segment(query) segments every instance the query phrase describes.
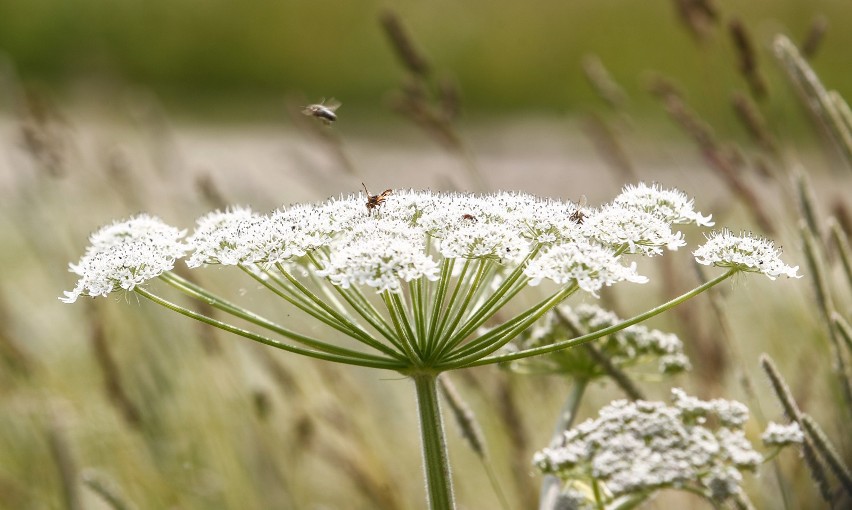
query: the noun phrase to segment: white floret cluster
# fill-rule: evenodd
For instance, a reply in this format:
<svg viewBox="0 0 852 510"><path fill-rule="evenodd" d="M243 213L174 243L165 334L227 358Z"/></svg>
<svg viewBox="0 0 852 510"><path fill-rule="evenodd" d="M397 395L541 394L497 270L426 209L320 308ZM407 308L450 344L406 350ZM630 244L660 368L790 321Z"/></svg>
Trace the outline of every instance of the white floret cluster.
<svg viewBox="0 0 852 510"><path fill-rule="evenodd" d="M706 265L711 265L722 267L736 268L742 271L761 273L773 280L777 277L782 275L792 278L802 277L797 274L798 266L788 266L781 261L780 252L771 240L745 235L735 235L729 231L725 230L720 232L714 232L709 235L705 244L693 252L697 262Z"/></svg>
<svg viewBox="0 0 852 510"><path fill-rule="evenodd" d="M702 401L686 395L682 390L673 389L673 406L658 402L618 400L603 408L596 419L589 419L564 433L561 445L543 449L534 456L533 464L544 473L554 474L566 480L584 480L601 483L614 498L630 494L648 493L657 489L690 487L701 491L719 503L739 493L743 471L753 471L762 461L762 456L754 450L742 431L748 412L743 404L725 400Z"/></svg>
<svg viewBox="0 0 852 510"><path fill-rule="evenodd" d="M650 362L656 362L660 373L672 374L691 369L690 361L683 350L683 342L674 334L638 325L631 326L600 339L594 344L613 366L624 368ZM520 343L520 348L525 349L551 344L581 335L598 331L621 323L622 319L612 312L593 304L582 304L574 306L563 304L547 313L537 325L529 330ZM549 365L556 364L560 373L582 377L588 379L605 375L603 369L582 349L565 349L543 357L517 362L523 365L545 361Z"/></svg>
<svg viewBox="0 0 852 510"><path fill-rule="evenodd" d="M285 268L304 274L311 272L341 286L364 285L381 292L399 292L404 283L421 278L432 280L438 277L443 261L455 259L494 261L504 270L490 273L495 277L519 267L531 286L547 280L563 286L573 284L595 296L602 287L623 281L642 283L648 279L638 274L635 263L622 261L622 255L632 253L650 256L684 246L683 234L672 227L685 223L711 225L710 218L693 210L693 202L680 192L642 184L627 187L612 203L595 209L521 193L500 192L484 195L404 190L395 191L373 209L365 207L367 197L361 193L313 204L288 206L265 215L240 206L200 217L193 233L182 244L178 230L158 222L163 234L160 240L113 236L113 231L138 229L142 216L114 225L95 235L85 257L71 269L82 278L65 299L72 301L81 295L104 295L119 288L129 289L172 268L174 260L189 252L186 263L191 267L215 264ZM796 268L788 268L761 247L765 241L742 241L727 249L732 259L719 258L707 247L695 253L701 262L773 269L765 274L788 274ZM728 239L727 234L710 238L709 246ZM762 258L757 263L743 260L743 253ZM109 247L97 239L110 238Z"/></svg>
<svg viewBox="0 0 852 510"><path fill-rule="evenodd" d="M794 422L784 425L773 422L769 422L764 432L761 437L765 446L776 446L781 447L793 444L801 444L804 440L804 434L798 423Z"/></svg>
<svg viewBox="0 0 852 510"><path fill-rule="evenodd" d="M694 209L694 201L681 191L674 189L664 189L658 184L648 185L640 182L639 184L626 186L618 197L614 200L614 204L628 209L644 211L657 217L669 223L678 224L692 224L709 227L715 225L710 216L704 216Z"/></svg>
<svg viewBox="0 0 852 510"><path fill-rule="evenodd" d="M64 292L64 297L59 298L66 303L74 303L79 296L104 296L119 290L132 290L137 286L173 268L176 260L185 254L187 247L182 241L185 231L179 230L164 223L158 218L142 214L121 222L117 222L102 228L89 237L90 244L81 260L76 264L70 264L70 271L81 276L73 290Z"/></svg>

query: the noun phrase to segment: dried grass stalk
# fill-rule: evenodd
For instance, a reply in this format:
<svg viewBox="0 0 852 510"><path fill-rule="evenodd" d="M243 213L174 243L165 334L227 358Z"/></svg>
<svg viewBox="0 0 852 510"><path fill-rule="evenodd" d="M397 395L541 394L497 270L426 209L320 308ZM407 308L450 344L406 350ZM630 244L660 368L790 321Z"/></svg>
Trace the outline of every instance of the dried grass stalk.
<svg viewBox="0 0 852 510"><path fill-rule="evenodd" d="M793 43L785 35L778 35L773 44L775 54L787 75L799 92L804 104L824 128L846 162L848 167L852 170L852 132L843 112L838 109L837 101L824 87L818 76L799 52Z"/></svg>

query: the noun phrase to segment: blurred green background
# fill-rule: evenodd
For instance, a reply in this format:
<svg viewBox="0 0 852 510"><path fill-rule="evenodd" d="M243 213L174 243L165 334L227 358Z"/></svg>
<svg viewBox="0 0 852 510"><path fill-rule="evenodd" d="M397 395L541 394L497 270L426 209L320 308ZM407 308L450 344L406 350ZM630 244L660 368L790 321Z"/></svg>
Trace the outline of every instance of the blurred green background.
<svg viewBox="0 0 852 510"><path fill-rule="evenodd" d="M679 17L675 0L468 1L79 0L0 0L0 299L0 509L113 508L84 480L109 481L137 508L225 509L424 508L413 392L408 382L388 374L307 361L204 328L125 293L69 307L56 298L76 280L66 269L85 250L87 235L103 224L144 210L187 229L199 215L228 203L251 205L257 211L359 191L363 180L373 191L389 188L473 189L471 167L480 169L489 190L508 189L599 205L639 178L681 188L722 227L765 233L786 247L785 261L802 266L803 279L778 281L745 277L720 290L720 314L703 298L649 324L681 335L696 370L671 382L705 398L722 397L746 401L754 413L749 437L756 442L764 421L785 419L756 360L765 351L775 358L802 409L814 416L844 453L850 451L848 410L832 370L831 348L803 255L792 173L805 169L813 183L819 220L833 213L852 234L851 177L823 128L808 115L768 48L775 34L784 33L800 44L818 15L829 22L825 38L810 62L826 86L852 99L852 4L849 0L717 2L721 16L699 40ZM559 377L523 377L488 368L452 374L485 430L497 475L514 508L532 508L540 480L528 467L533 452L548 443L554 419L571 384ZM418 130L409 119L392 117L389 99L407 77L379 24L379 14L392 6L437 72L458 82L466 115L458 130L462 148L435 144L436 129ZM748 91L727 26L736 17L751 34L770 94L754 101L778 143L776 150L749 139L730 107L732 91ZM790 451L746 480L746 490L759 508L824 508L798 452ZM660 261L642 261L655 284L604 295L607 305L631 315L695 285L695 272L688 249ZM676 126L647 88L655 71L677 82L688 104L715 129L716 151L753 194L745 197L694 142L694 134ZM202 282L257 311L312 334L317 326L234 274L211 268L196 272ZM447 419L459 500L465 509L496 508L497 502L481 464ZM623 108L608 108L583 76L581 61L597 54L631 99ZM342 100L341 121L329 128L299 114L286 118L286 102L333 97ZM585 419L622 393L610 383L592 387L579 413ZM835 256L828 275L839 310L849 317L851 295ZM708 508L699 499L671 492L649 508ZM669 384L643 377L642 385L654 399L666 398ZM763 229L752 209L764 210L774 229ZM691 231L690 246L702 242L702 232Z"/></svg>
<svg viewBox="0 0 852 510"><path fill-rule="evenodd" d="M626 0L528 1L485 0L424 2L267 0L7 0L0 1L0 51L5 52L25 79L44 82L67 94L102 98L105 92L129 85L149 87L173 110L206 115L265 116L282 94L297 92L312 98L336 96L350 109L381 113L383 95L403 76L376 18L385 7L392 5L437 70L452 74L460 84L468 114L509 114L521 111L556 113L577 111L593 97L580 71L580 60L588 53L597 54L637 103L640 112L658 108L644 91L644 72L653 70L671 76L694 95L698 106L713 121L721 118L713 112L727 109L728 90L741 79L729 59L717 52L695 52L693 37L679 20L675 1L664 0L639 2ZM795 41L803 40L815 15L822 14L829 22L827 37L813 63L826 84L848 97L852 91L851 59L848 49L852 46L852 3L841 0L745 2L718 1L723 27L711 33L704 45L722 44L732 58L735 50L724 25L730 9L745 23L761 56L759 68L774 67L766 49L775 33L786 33Z"/></svg>

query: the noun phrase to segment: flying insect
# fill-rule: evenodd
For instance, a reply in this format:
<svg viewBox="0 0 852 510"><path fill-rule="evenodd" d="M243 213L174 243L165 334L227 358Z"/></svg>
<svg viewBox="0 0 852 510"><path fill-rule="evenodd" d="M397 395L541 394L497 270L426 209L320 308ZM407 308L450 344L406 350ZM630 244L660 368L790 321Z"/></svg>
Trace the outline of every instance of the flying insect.
<svg viewBox="0 0 852 510"><path fill-rule="evenodd" d="M318 119L325 124L329 125L337 120L337 116L335 112L341 105L341 103L333 98L330 98L326 104L326 100L324 100L319 103L306 106L301 110L304 115L311 116Z"/></svg>

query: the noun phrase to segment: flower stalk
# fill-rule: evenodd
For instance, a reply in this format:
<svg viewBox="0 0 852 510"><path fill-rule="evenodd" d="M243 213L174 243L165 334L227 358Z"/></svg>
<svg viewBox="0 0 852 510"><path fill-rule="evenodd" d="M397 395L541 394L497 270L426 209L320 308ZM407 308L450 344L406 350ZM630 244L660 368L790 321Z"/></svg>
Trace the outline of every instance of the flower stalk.
<svg viewBox="0 0 852 510"><path fill-rule="evenodd" d="M433 510L451 510L455 508L451 475L443 421L437 389L438 377L436 373L422 373L411 376L415 385L420 423L421 439L426 479L427 496L429 507Z"/></svg>

